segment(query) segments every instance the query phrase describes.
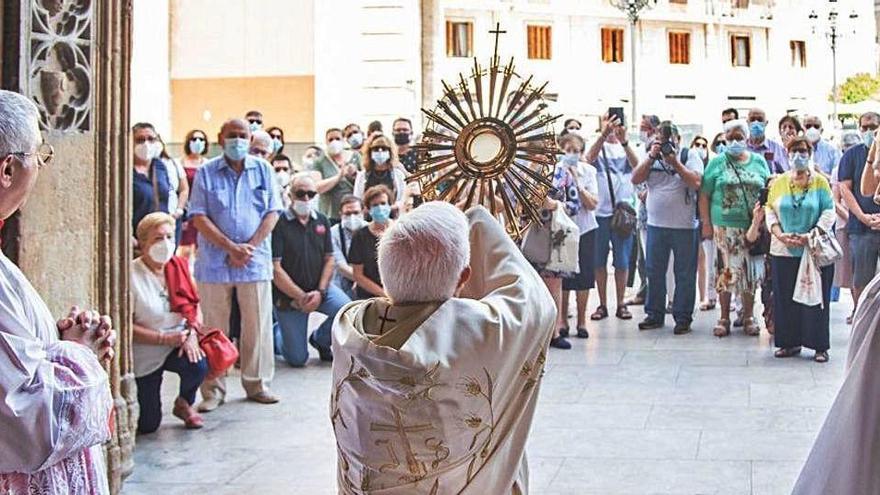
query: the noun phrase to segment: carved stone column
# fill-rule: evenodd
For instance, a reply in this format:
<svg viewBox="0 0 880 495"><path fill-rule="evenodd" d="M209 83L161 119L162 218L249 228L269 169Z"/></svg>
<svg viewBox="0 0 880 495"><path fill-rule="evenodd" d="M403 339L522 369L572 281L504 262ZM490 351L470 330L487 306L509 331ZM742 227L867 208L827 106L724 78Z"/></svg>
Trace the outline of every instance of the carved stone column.
<svg viewBox="0 0 880 495"><path fill-rule="evenodd" d="M73 304L94 308L113 317L119 335L117 358L108 368L115 405L115 431L107 446L108 474L112 493L119 493L123 479L133 470L134 434L138 413L131 361L131 333L129 289L131 190L131 167L129 163L129 65L131 49L131 0L20 0L20 47L19 90L33 99L40 109L40 122L47 140L56 148L56 159L44 169L29 203L22 209L20 264L57 315Z"/></svg>

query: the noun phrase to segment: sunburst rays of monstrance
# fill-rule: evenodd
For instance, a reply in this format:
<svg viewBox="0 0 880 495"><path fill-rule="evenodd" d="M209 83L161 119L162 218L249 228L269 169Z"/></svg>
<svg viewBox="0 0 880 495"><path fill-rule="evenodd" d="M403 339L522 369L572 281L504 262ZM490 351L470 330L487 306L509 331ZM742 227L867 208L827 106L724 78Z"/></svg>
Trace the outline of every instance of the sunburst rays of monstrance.
<svg viewBox="0 0 880 495"><path fill-rule="evenodd" d="M552 186L552 176L558 153L555 134L552 125L561 115L551 116L546 112L545 91L548 83L538 86L533 84L533 76L524 79L516 73L513 58L502 68L498 54L498 36L503 33L499 23L491 33L495 35L495 49L487 71L476 59L469 75L459 74L458 83L453 86L442 80L443 94L433 109L421 109L428 121L420 143L414 146L417 155L417 170L406 180L420 183L423 199L445 201L468 208L475 205L485 205L496 217L503 215L507 232L518 240L531 221L540 222L539 210Z"/></svg>

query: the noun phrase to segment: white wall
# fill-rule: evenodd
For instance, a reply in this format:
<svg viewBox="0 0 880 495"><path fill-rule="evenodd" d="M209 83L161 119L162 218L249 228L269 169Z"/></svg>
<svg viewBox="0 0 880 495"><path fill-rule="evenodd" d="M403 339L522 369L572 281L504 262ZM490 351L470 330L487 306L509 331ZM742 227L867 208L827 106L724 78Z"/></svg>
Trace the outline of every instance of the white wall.
<svg viewBox="0 0 880 495"><path fill-rule="evenodd" d="M169 136L171 127L170 80L168 76L170 68L169 57L169 0L132 0L133 20L131 71L131 115L132 123L141 122L152 122L161 135Z"/></svg>
<svg viewBox="0 0 880 495"><path fill-rule="evenodd" d="M341 1L288 0L171 0L173 4L171 77L175 79L309 75L314 73L314 31L315 27L314 4L332 4Z"/></svg>
<svg viewBox="0 0 880 495"><path fill-rule="evenodd" d="M421 100L420 16L417 0L337 0L315 2L315 140L323 143L325 129L332 127L342 127L350 122L356 122L365 128L369 121L379 119L389 131L393 119L398 116L415 117Z"/></svg>

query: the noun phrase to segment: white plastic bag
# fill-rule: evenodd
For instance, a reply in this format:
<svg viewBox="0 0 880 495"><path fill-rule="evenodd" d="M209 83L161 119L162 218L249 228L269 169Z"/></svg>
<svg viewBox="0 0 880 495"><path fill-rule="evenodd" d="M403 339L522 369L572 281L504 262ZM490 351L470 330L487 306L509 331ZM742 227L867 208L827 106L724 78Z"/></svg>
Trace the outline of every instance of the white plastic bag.
<svg viewBox="0 0 880 495"><path fill-rule="evenodd" d="M814 306L819 305L824 307L824 303L823 299L821 273L808 249L804 253L802 256L793 295L793 301L809 306Z"/></svg>
<svg viewBox="0 0 880 495"><path fill-rule="evenodd" d="M579 228L571 218L566 214L562 203L557 201L557 208L554 213L551 222L550 235L551 239L551 255L545 269L549 271L572 273L578 273L580 269L579 264Z"/></svg>

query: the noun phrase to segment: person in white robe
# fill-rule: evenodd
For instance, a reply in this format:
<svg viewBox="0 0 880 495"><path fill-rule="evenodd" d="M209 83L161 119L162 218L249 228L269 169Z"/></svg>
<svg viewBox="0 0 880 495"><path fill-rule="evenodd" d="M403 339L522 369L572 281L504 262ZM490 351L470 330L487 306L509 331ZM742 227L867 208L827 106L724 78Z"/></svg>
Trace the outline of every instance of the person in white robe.
<svg viewBox="0 0 880 495"><path fill-rule="evenodd" d="M379 267L387 297L349 303L338 313L333 329L333 377L330 413L338 448L338 489L341 494L480 494L528 494L528 474L525 447L535 408L549 343L555 328L556 308L546 286L499 224L483 206L464 214L448 203L433 202L422 205L400 219L379 242Z"/></svg>
<svg viewBox="0 0 880 495"><path fill-rule="evenodd" d="M107 477L101 444L110 438L110 416L113 405L107 375L99 361L112 358L115 335L108 318L73 308L69 316L56 322L42 299L18 268L0 252L0 495L87 495L108 493ZM37 108L27 97L0 89L0 219L6 219L24 204L39 174L39 169L51 160L52 149L41 144Z"/></svg>

